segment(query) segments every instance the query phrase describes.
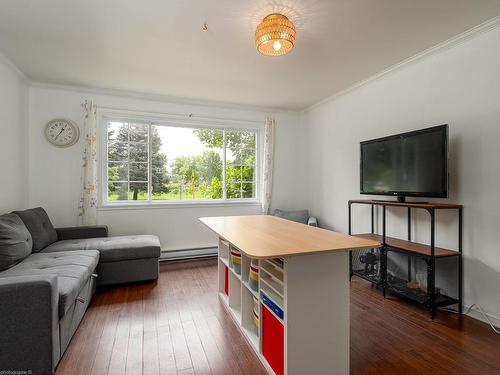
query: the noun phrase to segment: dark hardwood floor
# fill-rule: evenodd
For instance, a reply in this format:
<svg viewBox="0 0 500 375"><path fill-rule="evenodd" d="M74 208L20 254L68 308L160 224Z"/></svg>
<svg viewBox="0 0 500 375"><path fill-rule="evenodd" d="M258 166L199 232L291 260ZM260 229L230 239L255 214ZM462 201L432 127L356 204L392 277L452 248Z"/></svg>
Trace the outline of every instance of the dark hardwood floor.
<svg viewBox="0 0 500 375"><path fill-rule="evenodd" d="M193 374L232 374L258 375L266 372L219 302L216 293L216 260L204 260L162 264L158 282L99 289L77 332L57 369L56 375L99 374L131 374L135 375L176 374L182 375ZM392 296L385 299L369 284L354 277L351 286L351 374L500 374L500 337L492 332L488 326L471 318L440 312L434 322L430 321L425 310Z"/></svg>

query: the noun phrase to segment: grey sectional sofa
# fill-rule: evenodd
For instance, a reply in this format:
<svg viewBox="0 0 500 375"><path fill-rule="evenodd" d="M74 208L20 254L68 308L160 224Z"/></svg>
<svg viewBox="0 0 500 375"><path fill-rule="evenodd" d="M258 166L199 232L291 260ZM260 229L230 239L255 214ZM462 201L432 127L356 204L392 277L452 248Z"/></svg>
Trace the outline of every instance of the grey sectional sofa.
<svg viewBox="0 0 500 375"><path fill-rule="evenodd" d="M109 285L158 279L158 262L160 255L160 246L158 238L150 235L109 237L107 227L103 226L60 228L55 229L42 207L23 211L18 211L0 216L0 371L29 371L33 374L52 374L65 351L89 304L97 285Z"/></svg>

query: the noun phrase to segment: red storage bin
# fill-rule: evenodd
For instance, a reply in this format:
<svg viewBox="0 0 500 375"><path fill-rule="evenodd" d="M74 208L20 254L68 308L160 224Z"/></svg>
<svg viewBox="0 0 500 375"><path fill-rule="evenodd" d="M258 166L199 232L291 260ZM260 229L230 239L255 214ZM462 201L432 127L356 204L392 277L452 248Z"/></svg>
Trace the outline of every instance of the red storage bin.
<svg viewBox="0 0 500 375"><path fill-rule="evenodd" d="M280 320L275 317L266 306L262 305L262 315L261 319L262 329L262 352L264 356L276 375L284 375L284 327Z"/></svg>
<svg viewBox="0 0 500 375"><path fill-rule="evenodd" d="M228 267L226 266L224 266L225 274L224 290L226 295L228 295L229 291L228 278Z"/></svg>

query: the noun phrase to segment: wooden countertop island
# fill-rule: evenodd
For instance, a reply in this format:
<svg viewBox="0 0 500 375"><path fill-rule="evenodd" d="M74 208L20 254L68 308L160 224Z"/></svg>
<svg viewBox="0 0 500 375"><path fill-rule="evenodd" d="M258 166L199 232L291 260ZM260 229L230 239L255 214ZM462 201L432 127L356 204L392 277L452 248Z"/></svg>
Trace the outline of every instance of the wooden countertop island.
<svg viewBox="0 0 500 375"><path fill-rule="evenodd" d="M207 217L199 219L219 236L219 296L235 322L267 370L272 375L349 375L349 263L348 250L379 247L380 243L371 239L355 237L305 225L266 215Z"/></svg>
<svg viewBox="0 0 500 375"><path fill-rule="evenodd" d="M294 222L273 216L267 215L252 215L248 216L206 217L199 220L220 236L239 249L249 257L260 259L309 254L323 252L342 251L363 248L372 248L381 246L379 242L369 239L364 239Z"/></svg>

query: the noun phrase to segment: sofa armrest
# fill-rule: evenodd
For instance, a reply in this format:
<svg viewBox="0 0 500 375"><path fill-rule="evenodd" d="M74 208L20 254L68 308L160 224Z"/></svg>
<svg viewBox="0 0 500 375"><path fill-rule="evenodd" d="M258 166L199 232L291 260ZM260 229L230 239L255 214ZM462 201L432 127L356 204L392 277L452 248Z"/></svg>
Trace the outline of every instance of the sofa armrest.
<svg viewBox="0 0 500 375"><path fill-rule="evenodd" d="M91 238L108 237L108 227L104 225L98 225L94 226L83 226L75 227L55 228L58 236L58 240L62 240L81 239Z"/></svg>
<svg viewBox="0 0 500 375"><path fill-rule="evenodd" d="M318 227L318 222L316 217L309 217L308 221L308 225L311 226Z"/></svg>
<svg viewBox="0 0 500 375"><path fill-rule="evenodd" d="M17 276L0 278L0 358L1 370L31 371L32 374L52 374L60 358L57 278L53 275L45 275L43 276Z"/></svg>

